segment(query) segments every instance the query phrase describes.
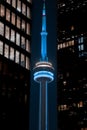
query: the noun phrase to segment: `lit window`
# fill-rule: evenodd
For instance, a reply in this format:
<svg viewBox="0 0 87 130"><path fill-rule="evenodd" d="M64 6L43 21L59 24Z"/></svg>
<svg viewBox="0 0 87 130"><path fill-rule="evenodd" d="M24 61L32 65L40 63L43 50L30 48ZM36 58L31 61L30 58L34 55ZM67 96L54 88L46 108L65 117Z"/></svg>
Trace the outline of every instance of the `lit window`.
<svg viewBox="0 0 87 130"><path fill-rule="evenodd" d="M20 28L20 24L21 20L20 17L17 16L17 27Z"/></svg>
<svg viewBox="0 0 87 130"><path fill-rule="evenodd" d="M67 41L66 43L66 47L68 47L69 46Z"/></svg>
<svg viewBox="0 0 87 130"><path fill-rule="evenodd" d="M21 40L21 46L24 50L25 48L25 39L22 35Z"/></svg>
<svg viewBox="0 0 87 130"><path fill-rule="evenodd" d="M69 45L67 46L72 46L72 41L69 41Z"/></svg>
<svg viewBox="0 0 87 130"><path fill-rule="evenodd" d="M26 59L26 69L30 70L29 58L27 56Z"/></svg>
<svg viewBox="0 0 87 130"><path fill-rule="evenodd" d="M28 40L26 40L26 51L30 52L30 41Z"/></svg>
<svg viewBox="0 0 87 130"><path fill-rule="evenodd" d="M83 107L83 102L81 100L78 104L78 108L81 107Z"/></svg>
<svg viewBox="0 0 87 130"><path fill-rule="evenodd" d="M5 26L5 36L8 40L10 35L10 30L8 26Z"/></svg>
<svg viewBox="0 0 87 130"><path fill-rule="evenodd" d="M24 66L25 66L25 59L23 54L21 54L21 65Z"/></svg>
<svg viewBox="0 0 87 130"><path fill-rule="evenodd" d="M22 31L26 32L25 31L25 22L26 21L22 20L22 24L21 27Z"/></svg>
<svg viewBox="0 0 87 130"><path fill-rule="evenodd" d="M74 40L72 40L72 47L74 44Z"/></svg>
<svg viewBox="0 0 87 130"><path fill-rule="evenodd" d="M79 51L82 50L80 48L80 44L78 47Z"/></svg>
<svg viewBox="0 0 87 130"><path fill-rule="evenodd" d="M82 51L83 49L84 51L84 45L82 43L80 47Z"/></svg>
<svg viewBox="0 0 87 130"><path fill-rule="evenodd" d="M63 44L60 44L60 48L63 48Z"/></svg>
<svg viewBox="0 0 87 130"><path fill-rule="evenodd" d="M63 48L65 48L65 43L63 43Z"/></svg>
<svg viewBox="0 0 87 130"><path fill-rule="evenodd" d="M1 5L0 12L0 16L4 17L5 15L5 9L3 5Z"/></svg>
<svg viewBox="0 0 87 130"><path fill-rule="evenodd" d="M6 20L9 21L10 21L10 10L8 9L6 9Z"/></svg>
<svg viewBox="0 0 87 130"><path fill-rule="evenodd" d="M84 44L82 44L78 45L79 52L80 51L84 50Z"/></svg>
<svg viewBox="0 0 87 130"><path fill-rule="evenodd" d="M20 34L18 33L16 33L16 45L20 46Z"/></svg>
<svg viewBox="0 0 87 130"><path fill-rule="evenodd" d="M30 32L30 25L31 24L27 23L27 30L26 28L27 32L26 32L29 36Z"/></svg>
<svg viewBox="0 0 87 130"><path fill-rule="evenodd" d="M17 0L17 9L20 13L21 11L21 1L19 0Z"/></svg>
<svg viewBox="0 0 87 130"><path fill-rule="evenodd" d="M30 14L30 9L27 5L27 17L30 18L31 17Z"/></svg>
<svg viewBox="0 0 87 130"><path fill-rule="evenodd" d="M65 103L64 105L60 105L58 106L58 110L61 111L68 110L69 109L67 105Z"/></svg>
<svg viewBox="0 0 87 130"><path fill-rule="evenodd" d="M60 49L60 45L58 45L58 51Z"/></svg>
<svg viewBox="0 0 87 130"><path fill-rule="evenodd" d="M0 53L2 56L3 52L3 43L4 42L0 41Z"/></svg>
<svg viewBox="0 0 87 130"><path fill-rule="evenodd" d="M16 5L16 0L12 0L12 5L15 9Z"/></svg>
<svg viewBox="0 0 87 130"><path fill-rule="evenodd" d="M62 47L62 44L59 44L59 49L63 48Z"/></svg>
<svg viewBox="0 0 87 130"><path fill-rule="evenodd" d="M83 51L84 50L84 46L83 41L83 39L84 41L83 36L82 36L78 38L78 49L79 51ZM79 54L79 56L83 56L83 52L82 54Z"/></svg>
<svg viewBox="0 0 87 130"><path fill-rule="evenodd" d="M26 15L26 6L23 2L22 5L22 14Z"/></svg>
<svg viewBox="0 0 87 130"><path fill-rule="evenodd" d="M70 40L70 41L63 43L59 44L58 46L58 50L64 48L66 48L70 46L74 46L74 40Z"/></svg>
<svg viewBox="0 0 87 130"><path fill-rule="evenodd" d="M10 0L6 0L8 4L9 3L10 5Z"/></svg>
<svg viewBox="0 0 87 130"><path fill-rule="evenodd" d="M14 26L15 24L15 15L16 14L12 13L11 21Z"/></svg>
<svg viewBox="0 0 87 130"><path fill-rule="evenodd" d="M0 35L4 35L4 24L0 22Z"/></svg>
<svg viewBox="0 0 87 130"><path fill-rule="evenodd" d="M66 81L63 81L63 82L64 87L67 83Z"/></svg>
<svg viewBox="0 0 87 130"><path fill-rule="evenodd" d="M9 46L6 44L5 43L4 50L4 55L7 59L9 56Z"/></svg>
<svg viewBox="0 0 87 130"><path fill-rule="evenodd" d="M11 29L11 41L14 42L15 42L15 31Z"/></svg>
<svg viewBox="0 0 87 130"><path fill-rule="evenodd" d="M71 29L72 32L74 30L74 26L72 24Z"/></svg>
<svg viewBox="0 0 87 130"><path fill-rule="evenodd" d="M79 45L81 43L83 43L83 36L79 38L78 37L78 41Z"/></svg>
<svg viewBox="0 0 87 130"><path fill-rule="evenodd" d="M31 0L26 0L29 2L31 2Z"/></svg>
<svg viewBox="0 0 87 130"><path fill-rule="evenodd" d="M19 53L16 49L16 53L15 56L16 54L15 58L15 62L18 63L19 63Z"/></svg>
<svg viewBox="0 0 87 130"><path fill-rule="evenodd" d="M14 60L14 48L10 47L10 59L13 60Z"/></svg>

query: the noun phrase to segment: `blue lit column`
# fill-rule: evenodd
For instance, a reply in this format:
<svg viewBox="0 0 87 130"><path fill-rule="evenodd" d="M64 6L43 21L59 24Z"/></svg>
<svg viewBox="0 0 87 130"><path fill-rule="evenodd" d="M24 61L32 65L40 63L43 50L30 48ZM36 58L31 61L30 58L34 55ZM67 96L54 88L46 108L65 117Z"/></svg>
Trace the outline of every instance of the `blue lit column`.
<svg viewBox="0 0 87 130"><path fill-rule="evenodd" d="M41 34L41 56L40 61L35 64L34 71L34 81L35 81L40 84L40 88L39 101L39 119L38 126L39 130L48 130L49 125L48 122L49 124L48 115L48 83L52 82L54 79L54 69L51 62L48 61L47 52L47 34L48 34L46 30L46 13L45 4L45 0L43 0L43 4L42 17L42 30L40 34Z"/></svg>

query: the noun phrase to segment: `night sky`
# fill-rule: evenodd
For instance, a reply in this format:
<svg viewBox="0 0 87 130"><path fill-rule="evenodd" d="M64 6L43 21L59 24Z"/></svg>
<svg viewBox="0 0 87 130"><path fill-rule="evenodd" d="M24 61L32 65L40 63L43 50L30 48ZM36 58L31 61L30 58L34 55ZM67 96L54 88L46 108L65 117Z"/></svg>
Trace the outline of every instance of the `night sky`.
<svg viewBox="0 0 87 130"><path fill-rule="evenodd" d="M40 53L41 38L40 34L42 25L42 0L32 0L32 30L31 35L32 33L31 45L31 78L30 95L30 117L29 126L30 130L38 130L38 121L39 99L39 84L35 82L34 83L33 76L33 68L36 62L38 62L40 59ZM57 53L57 48L56 35L57 31L56 28L56 21L57 17L56 12L56 0L46 0L46 8L47 26L47 33L48 31L47 40L47 51L48 59L53 65L55 69L54 73L55 75L55 80L51 83L48 85L49 89L48 97L49 111L49 130L57 130L57 68L57 57L56 59Z"/></svg>

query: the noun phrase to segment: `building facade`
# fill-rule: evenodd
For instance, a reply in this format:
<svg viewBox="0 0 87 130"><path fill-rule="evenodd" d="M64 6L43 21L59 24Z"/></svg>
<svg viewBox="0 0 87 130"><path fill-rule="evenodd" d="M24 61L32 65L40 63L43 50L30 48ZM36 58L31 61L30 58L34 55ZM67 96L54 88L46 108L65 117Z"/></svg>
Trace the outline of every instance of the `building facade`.
<svg viewBox="0 0 87 130"><path fill-rule="evenodd" d="M69 0L67 1L63 0L63 1L58 0L58 11L58 22L57 26L58 30L57 35L58 33L58 38L57 40L58 44L57 48L58 52L58 128L61 130L87 130L87 24L86 26L87 20L84 18L86 18L87 12L87 2L86 0L80 1Z"/></svg>
<svg viewBox="0 0 87 130"><path fill-rule="evenodd" d="M0 101L1 105L0 110L0 120L1 124L0 129L5 130L3 129L7 129L12 130L10 129L16 130L20 129L27 130L29 126L28 118L29 118L28 112L29 110L29 90L30 86L29 82L30 78L30 52L31 28L31 7L32 3L31 0L2 0L4 1L0 1Z"/></svg>

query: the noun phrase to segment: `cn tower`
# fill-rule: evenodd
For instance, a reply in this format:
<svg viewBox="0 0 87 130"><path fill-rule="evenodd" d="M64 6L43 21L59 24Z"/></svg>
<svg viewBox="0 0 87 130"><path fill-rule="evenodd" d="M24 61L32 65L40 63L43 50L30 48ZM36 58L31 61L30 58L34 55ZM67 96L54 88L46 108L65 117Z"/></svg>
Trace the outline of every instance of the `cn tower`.
<svg viewBox="0 0 87 130"><path fill-rule="evenodd" d="M46 30L46 15L45 0L43 0L42 18L42 29L40 34L41 36L41 55L40 59L35 65L33 71L34 69L34 81L35 81L40 84L39 102L39 116L38 129L41 130L48 130L49 128L48 129L49 125L48 112L48 83L52 82L54 79L54 68L51 62L49 62L47 55L47 36L48 34Z"/></svg>

